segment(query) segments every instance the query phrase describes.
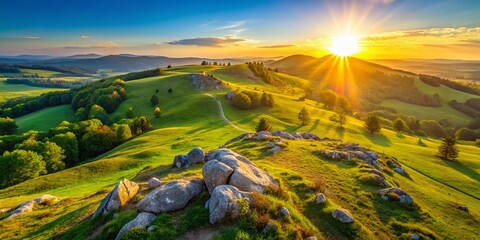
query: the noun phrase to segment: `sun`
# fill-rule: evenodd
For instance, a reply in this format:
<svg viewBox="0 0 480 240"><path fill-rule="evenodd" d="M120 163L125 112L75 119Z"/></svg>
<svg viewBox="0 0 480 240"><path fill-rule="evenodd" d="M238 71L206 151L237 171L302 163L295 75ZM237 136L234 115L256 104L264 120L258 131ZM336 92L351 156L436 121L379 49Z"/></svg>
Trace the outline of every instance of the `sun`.
<svg viewBox="0 0 480 240"><path fill-rule="evenodd" d="M330 47L328 49L329 51L338 56L343 57L349 56L356 53L360 51L360 49L357 37L349 35L342 35L332 39Z"/></svg>

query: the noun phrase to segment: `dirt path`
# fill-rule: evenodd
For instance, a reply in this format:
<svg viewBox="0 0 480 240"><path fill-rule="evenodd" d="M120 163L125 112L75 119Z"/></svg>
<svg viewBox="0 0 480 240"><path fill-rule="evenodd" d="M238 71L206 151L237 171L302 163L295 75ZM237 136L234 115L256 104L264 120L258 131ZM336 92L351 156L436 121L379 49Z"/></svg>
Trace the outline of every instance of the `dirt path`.
<svg viewBox="0 0 480 240"><path fill-rule="evenodd" d="M247 132L247 133L251 131L249 131L244 129L234 124L234 123L227 119L224 113L223 108L221 102L212 95L208 93L205 93L205 95L209 96L215 100L217 104L220 114L221 118L228 124L234 128L240 131Z"/></svg>

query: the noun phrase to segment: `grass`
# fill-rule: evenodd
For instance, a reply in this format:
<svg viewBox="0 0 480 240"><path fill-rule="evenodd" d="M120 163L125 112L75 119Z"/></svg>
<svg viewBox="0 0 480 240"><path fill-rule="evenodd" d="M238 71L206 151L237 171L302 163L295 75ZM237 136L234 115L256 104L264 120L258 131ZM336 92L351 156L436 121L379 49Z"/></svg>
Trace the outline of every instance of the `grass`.
<svg viewBox="0 0 480 240"><path fill-rule="evenodd" d="M30 130L41 131L46 131L58 125L63 121L73 121L75 118L75 113L71 110L70 105L60 105L62 106L50 107L46 108L23 116L15 119L16 123L18 126L17 133L22 133Z"/></svg>
<svg viewBox="0 0 480 240"><path fill-rule="evenodd" d="M30 86L22 84L8 84L4 81L7 79L0 77L0 102L5 101L12 98L30 96L37 96L47 92L56 91L60 91L63 89L55 88L47 88Z"/></svg>
<svg viewBox="0 0 480 240"><path fill-rule="evenodd" d="M22 68L20 69L22 74L27 74L32 75L37 74L41 77L44 77L49 78L54 77L59 74L61 73L59 72L51 71L47 70L33 69Z"/></svg>
<svg viewBox="0 0 480 240"><path fill-rule="evenodd" d="M299 102L297 96L286 95L279 91L273 91L277 105L273 108L260 108L253 110L236 110L222 97L228 90L209 92L221 101L227 118L243 128L252 130L261 117L267 117L274 129L303 132L310 131L322 137L340 138L398 158L408 173L408 177L393 173L386 175L389 182L404 189L413 197L419 208L407 209L393 202L384 201L376 195L380 187L362 183L357 179L361 173L357 165L351 162L341 162L324 159L311 152L323 147L321 142L298 141L288 141L288 146L278 154L272 155L265 152L266 143L244 141L227 146L246 156L281 181L285 191L267 195L270 202L287 206L291 211L295 221L315 232L320 238L335 239L365 239L388 238L416 231L426 236L432 232L445 239L473 239L477 237L476 228L480 223L480 165L478 161L479 149L473 145L459 144L460 154L457 161L445 161L434 157L439 141L425 138L422 145L418 145L418 138L383 129L380 133L372 135L365 132L361 121L348 117L348 122L344 129L339 129L328 119L332 112L324 110L322 105L318 106L312 101ZM153 123L155 130L135 138L100 156L76 167L30 180L0 191L0 208L12 207L22 202L47 193L60 197L65 204L59 204L9 220L0 221L0 239L47 238L59 233L67 233L84 239L93 228L77 223L93 212L107 192L122 178L128 178L144 184L152 176L169 180L187 176L201 176L201 164L196 164L187 170L171 169L174 155L188 152L191 148L199 146L206 150L214 149L241 132L230 127L220 118L217 107L213 99L193 89L187 74L191 72L211 71L216 77L228 82L233 89L242 88L270 91L272 87L258 80L246 77L243 65L229 67L199 66L185 66L169 69L164 76L126 82L127 98L111 116L115 119L123 118L128 107L133 108L137 116L147 115ZM350 210L356 221L351 225L339 224L331 218L331 213L337 206ZM309 110L313 123L301 127L296 117L303 105ZM157 88L162 114L161 118L154 118L150 98ZM314 193L323 190L329 202L323 206L314 203ZM56 111L39 113L37 117L27 115L32 123L52 117ZM251 235L247 230L227 228L225 235L232 234ZM471 213L466 213L453 207L454 202L468 205ZM192 208L195 217L200 209ZM174 89L172 95L167 92L168 88Z"/></svg>

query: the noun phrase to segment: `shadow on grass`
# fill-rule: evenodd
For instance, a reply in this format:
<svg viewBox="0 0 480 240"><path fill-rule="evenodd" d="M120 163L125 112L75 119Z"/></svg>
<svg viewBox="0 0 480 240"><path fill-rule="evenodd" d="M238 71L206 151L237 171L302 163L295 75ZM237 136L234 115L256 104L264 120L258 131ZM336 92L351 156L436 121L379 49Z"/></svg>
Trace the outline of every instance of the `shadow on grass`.
<svg viewBox="0 0 480 240"><path fill-rule="evenodd" d="M398 202L389 201L382 199L378 196L377 196L372 200L376 213L383 223L388 223L394 220L398 220L403 221L407 220L413 224L415 223L419 223L423 222L421 211L419 206L415 204L411 205L403 205Z"/></svg>
<svg viewBox="0 0 480 240"><path fill-rule="evenodd" d="M308 131L310 132L317 128L319 124L320 120L318 119L316 119L313 124Z"/></svg>
<svg viewBox="0 0 480 240"><path fill-rule="evenodd" d="M397 133L396 136L396 137L400 139L404 139L405 137L406 136L401 133Z"/></svg>
<svg viewBox="0 0 480 240"><path fill-rule="evenodd" d="M386 147L391 145L391 141L384 135L380 133L372 134L370 133L366 133L365 135L367 139L368 139L373 143L376 145L382 146Z"/></svg>
<svg viewBox="0 0 480 240"><path fill-rule="evenodd" d="M337 127L335 131L336 131L337 135L340 139L343 139L345 131L345 128L343 127Z"/></svg>
<svg viewBox="0 0 480 240"><path fill-rule="evenodd" d="M480 174L476 171L467 166L466 166L459 161L457 160L448 160L443 158L437 157L440 159L447 165L451 168L459 172L464 175L468 176L469 177L477 182L480 182Z"/></svg>

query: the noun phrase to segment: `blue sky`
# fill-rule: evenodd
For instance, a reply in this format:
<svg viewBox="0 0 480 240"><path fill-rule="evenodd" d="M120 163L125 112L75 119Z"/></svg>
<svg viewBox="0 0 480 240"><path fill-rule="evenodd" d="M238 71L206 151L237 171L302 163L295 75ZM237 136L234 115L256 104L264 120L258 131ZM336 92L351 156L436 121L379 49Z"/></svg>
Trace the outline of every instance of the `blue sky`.
<svg viewBox="0 0 480 240"><path fill-rule="evenodd" d="M322 55L325 51L326 39L345 32L363 37L376 35L434 29L464 29L461 31L449 31L457 34L465 32L469 35L456 40L468 41L472 44L479 40L476 31L480 24L480 1L420 1L400 0L316 1L311 0L285 1L253 1L249 0L237 1L144 1L122 0L113 1L91 0L55 0L37 1L29 0L1 1L0 16L0 55L31 54L42 54L63 55L93 52L103 54L127 53L178 56L190 55L222 57L246 55L283 55L297 52L302 53L310 52L314 55ZM451 41L447 44L459 44L459 42ZM473 58L466 53L467 58Z"/></svg>

